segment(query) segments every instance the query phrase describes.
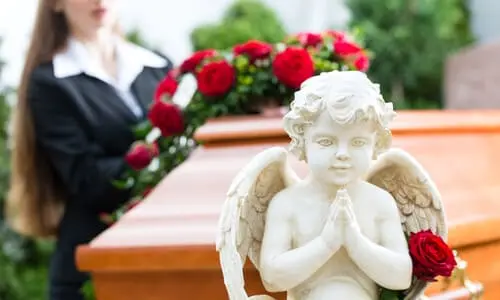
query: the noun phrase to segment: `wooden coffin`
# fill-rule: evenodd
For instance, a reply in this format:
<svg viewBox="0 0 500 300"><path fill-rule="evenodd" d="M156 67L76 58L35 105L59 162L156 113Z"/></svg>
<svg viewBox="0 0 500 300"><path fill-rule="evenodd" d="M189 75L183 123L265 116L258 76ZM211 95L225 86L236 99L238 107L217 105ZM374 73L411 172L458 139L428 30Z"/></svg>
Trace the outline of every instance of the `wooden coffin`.
<svg viewBox="0 0 500 300"><path fill-rule="evenodd" d="M211 121L199 130L196 137L205 145L196 150L188 160L165 178L148 198L88 245L82 245L77 252L77 262L81 270L91 272L98 300L146 300L227 299L214 242L219 213L229 185L235 174L259 151L273 145L286 145L289 140L282 129L280 119L256 117L218 119ZM403 148L413 154L431 174L442 194L450 227L449 242L469 264L467 273L471 278L484 284L485 299L500 299L500 175L497 168L500 157L500 111L426 111L422 112L401 112L392 127L395 146ZM251 294L265 293L258 276L252 265L246 264L246 290ZM427 294L433 294L439 291L441 283L435 283ZM306 170L303 164L295 163L296 171L303 175ZM282 300L284 295L276 295Z"/></svg>

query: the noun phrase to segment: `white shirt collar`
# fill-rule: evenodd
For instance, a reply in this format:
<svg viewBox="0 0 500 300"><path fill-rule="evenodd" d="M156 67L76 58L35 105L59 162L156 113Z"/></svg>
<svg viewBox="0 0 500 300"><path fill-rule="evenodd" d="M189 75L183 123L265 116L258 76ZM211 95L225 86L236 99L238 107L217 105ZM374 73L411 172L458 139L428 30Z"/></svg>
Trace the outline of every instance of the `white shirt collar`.
<svg viewBox="0 0 500 300"><path fill-rule="evenodd" d="M116 42L118 61L118 75L116 80L111 78L91 57L82 43L71 37L65 50L56 54L53 59L54 76L58 78L63 78L76 75L83 73L95 77L120 89L128 89L137 76L141 73L144 67L148 67L159 68L167 66L168 62L160 56L150 51L131 43L118 38L117 37Z"/></svg>

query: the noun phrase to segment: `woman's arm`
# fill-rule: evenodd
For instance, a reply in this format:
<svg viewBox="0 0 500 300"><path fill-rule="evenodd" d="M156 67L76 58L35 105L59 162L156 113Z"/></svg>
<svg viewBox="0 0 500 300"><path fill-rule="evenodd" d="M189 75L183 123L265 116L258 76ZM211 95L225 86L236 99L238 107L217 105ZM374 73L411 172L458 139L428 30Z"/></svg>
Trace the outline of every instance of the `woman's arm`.
<svg viewBox="0 0 500 300"><path fill-rule="evenodd" d="M124 170L126 165L123 157L116 157L96 158L91 151L91 145L77 116L76 107L69 94L60 87L54 79L48 78L41 76L33 76L27 95L32 114L36 140L47 155L57 174L65 186L70 198L69 201L77 201L97 211L111 211L129 199L131 191L118 189L112 185L112 180L118 178Z"/></svg>

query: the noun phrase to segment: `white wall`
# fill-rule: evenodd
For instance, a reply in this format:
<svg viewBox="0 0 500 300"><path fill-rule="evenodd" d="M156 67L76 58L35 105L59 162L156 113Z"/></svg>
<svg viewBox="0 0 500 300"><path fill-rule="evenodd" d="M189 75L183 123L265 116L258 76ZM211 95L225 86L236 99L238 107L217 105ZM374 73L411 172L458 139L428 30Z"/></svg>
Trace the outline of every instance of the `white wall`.
<svg viewBox="0 0 500 300"><path fill-rule="evenodd" d="M3 70L2 81L10 85L16 85L19 75L22 62L22 53L27 42L28 34L31 28L36 7L33 0L17 0L13 1L7 0L0 0L0 37L2 40L0 47L0 56L7 64L6 68Z"/></svg>
<svg viewBox="0 0 500 300"><path fill-rule="evenodd" d="M225 9L233 0L141 0L137 1L129 0L120 0L122 22L125 29L139 28L147 41L157 47L179 64L190 52L189 34L193 28L202 23L217 21ZM24 53L31 29L38 0L0 0L0 37L4 37L4 43L0 49L0 56L6 60L8 64L2 78L5 83L15 86L18 81L20 70L22 66ZM264 0L268 5L276 10L290 32L305 30L321 30L332 25L341 26L347 19L348 14L341 0Z"/></svg>

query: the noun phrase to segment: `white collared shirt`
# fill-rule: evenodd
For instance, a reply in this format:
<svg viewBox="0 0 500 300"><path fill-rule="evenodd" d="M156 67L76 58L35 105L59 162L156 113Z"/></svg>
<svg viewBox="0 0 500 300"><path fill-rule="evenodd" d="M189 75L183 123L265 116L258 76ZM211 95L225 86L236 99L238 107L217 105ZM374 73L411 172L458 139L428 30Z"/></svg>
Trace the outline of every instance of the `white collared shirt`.
<svg viewBox="0 0 500 300"><path fill-rule="evenodd" d="M159 68L167 66L168 62L160 56L152 52L133 44L117 38L115 42L117 54L117 75L116 79L107 74L99 63L91 57L88 51L83 44L74 38L70 38L67 46L65 50L56 54L53 59L54 74L56 78L63 78L76 75L83 73L98 79L112 86L131 111L139 118L143 115L141 108L131 91L131 86L135 79L142 71L145 66L148 67Z"/></svg>

